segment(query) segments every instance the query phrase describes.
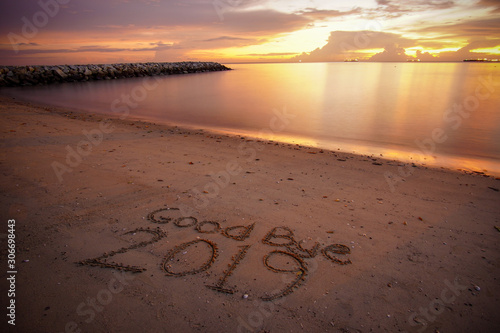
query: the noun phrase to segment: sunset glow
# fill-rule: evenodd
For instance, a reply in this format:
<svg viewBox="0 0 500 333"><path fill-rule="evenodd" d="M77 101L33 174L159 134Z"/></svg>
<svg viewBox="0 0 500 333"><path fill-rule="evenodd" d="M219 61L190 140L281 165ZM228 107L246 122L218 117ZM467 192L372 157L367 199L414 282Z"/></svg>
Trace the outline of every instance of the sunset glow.
<svg viewBox="0 0 500 333"><path fill-rule="evenodd" d="M124 0L99 1L95 0L20 0L0 3L2 18L0 25L0 63L6 65L37 64L176 61L263 62L269 61L290 62L342 61L349 58L356 58L362 61L404 61L417 58L423 61L459 61L470 58L498 59L500 52L500 2L493 0L366 0L353 2L344 0L335 1L229 0L202 1Z"/></svg>

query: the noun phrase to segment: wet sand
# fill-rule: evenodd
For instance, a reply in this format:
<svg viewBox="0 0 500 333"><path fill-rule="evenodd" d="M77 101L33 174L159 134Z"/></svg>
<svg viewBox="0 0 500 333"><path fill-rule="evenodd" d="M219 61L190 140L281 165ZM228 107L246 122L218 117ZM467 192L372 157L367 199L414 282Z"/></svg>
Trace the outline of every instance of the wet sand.
<svg viewBox="0 0 500 333"><path fill-rule="evenodd" d="M499 272L500 180L486 175L404 164L374 156L361 156L245 137L180 128L38 106L1 97L1 168L2 263L7 256L7 221L15 218L16 262L16 325L1 324L13 332L261 332L466 332L473 331L492 332L500 330L498 280ZM7 305L8 286L5 277L1 285L2 301Z"/></svg>

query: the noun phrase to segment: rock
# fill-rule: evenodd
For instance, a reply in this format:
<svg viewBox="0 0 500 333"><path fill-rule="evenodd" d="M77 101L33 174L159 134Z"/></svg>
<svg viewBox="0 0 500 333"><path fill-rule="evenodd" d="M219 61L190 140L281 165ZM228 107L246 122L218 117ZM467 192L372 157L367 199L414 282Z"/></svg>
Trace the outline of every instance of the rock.
<svg viewBox="0 0 500 333"><path fill-rule="evenodd" d="M50 84L60 82L73 82L93 80L106 80L131 77L138 77L160 75L185 74L214 71L230 70L230 68L215 62L179 62L177 63L139 63L133 64L129 63L113 64L91 65L63 65L51 67L47 66L0 66L0 87L33 85Z"/></svg>
<svg viewBox="0 0 500 333"><path fill-rule="evenodd" d="M6 78L6 82L11 85L16 86L16 85L20 85L21 82L20 81L17 77L11 76L7 76Z"/></svg>
<svg viewBox="0 0 500 333"><path fill-rule="evenodd" d="M52 70L63 79L64 79L68 76L61 70L62 69L56 68Z"/></svg>

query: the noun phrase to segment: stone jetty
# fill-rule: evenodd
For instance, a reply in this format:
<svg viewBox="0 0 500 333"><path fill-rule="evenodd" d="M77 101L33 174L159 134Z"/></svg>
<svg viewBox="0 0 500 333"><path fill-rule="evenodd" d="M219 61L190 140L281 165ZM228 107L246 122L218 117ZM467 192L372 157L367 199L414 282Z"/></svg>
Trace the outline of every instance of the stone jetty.
<svg viewBox="0 0 500 333"><path fill-rule="evenodd" d="M88 65L69 65L47 66L0 66L0 87L29 86L68 82L78 82L96 80L107 80L123 78L165 75L183 74L230 70L230 68L215 62L176 62L174 63L132 63L110 64Z"/></svg>

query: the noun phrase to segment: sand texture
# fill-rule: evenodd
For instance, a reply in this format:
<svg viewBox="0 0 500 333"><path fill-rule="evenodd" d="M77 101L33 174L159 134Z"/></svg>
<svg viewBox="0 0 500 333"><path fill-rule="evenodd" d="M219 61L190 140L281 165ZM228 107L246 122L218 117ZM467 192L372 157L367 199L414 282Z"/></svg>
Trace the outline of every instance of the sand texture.
<svg viewBox="0 0 500 333"><path fill-rule="evenodd" d="M7 325L4 314L2 326L13 332L263 332L500 332L499 272L500 216L500 181L492 177L436 168L406 166L379 156L360 156L288 144L145 123L128 119L121 120L22 103L8 98L1 98L1 157L2 274L7 256L6 221L16 220L16 326ZM398 166L408 171L408 176L396 181L387 178L387 173L398 174ZM8 285L2 277L2 300L6 299Z"/></svg>

